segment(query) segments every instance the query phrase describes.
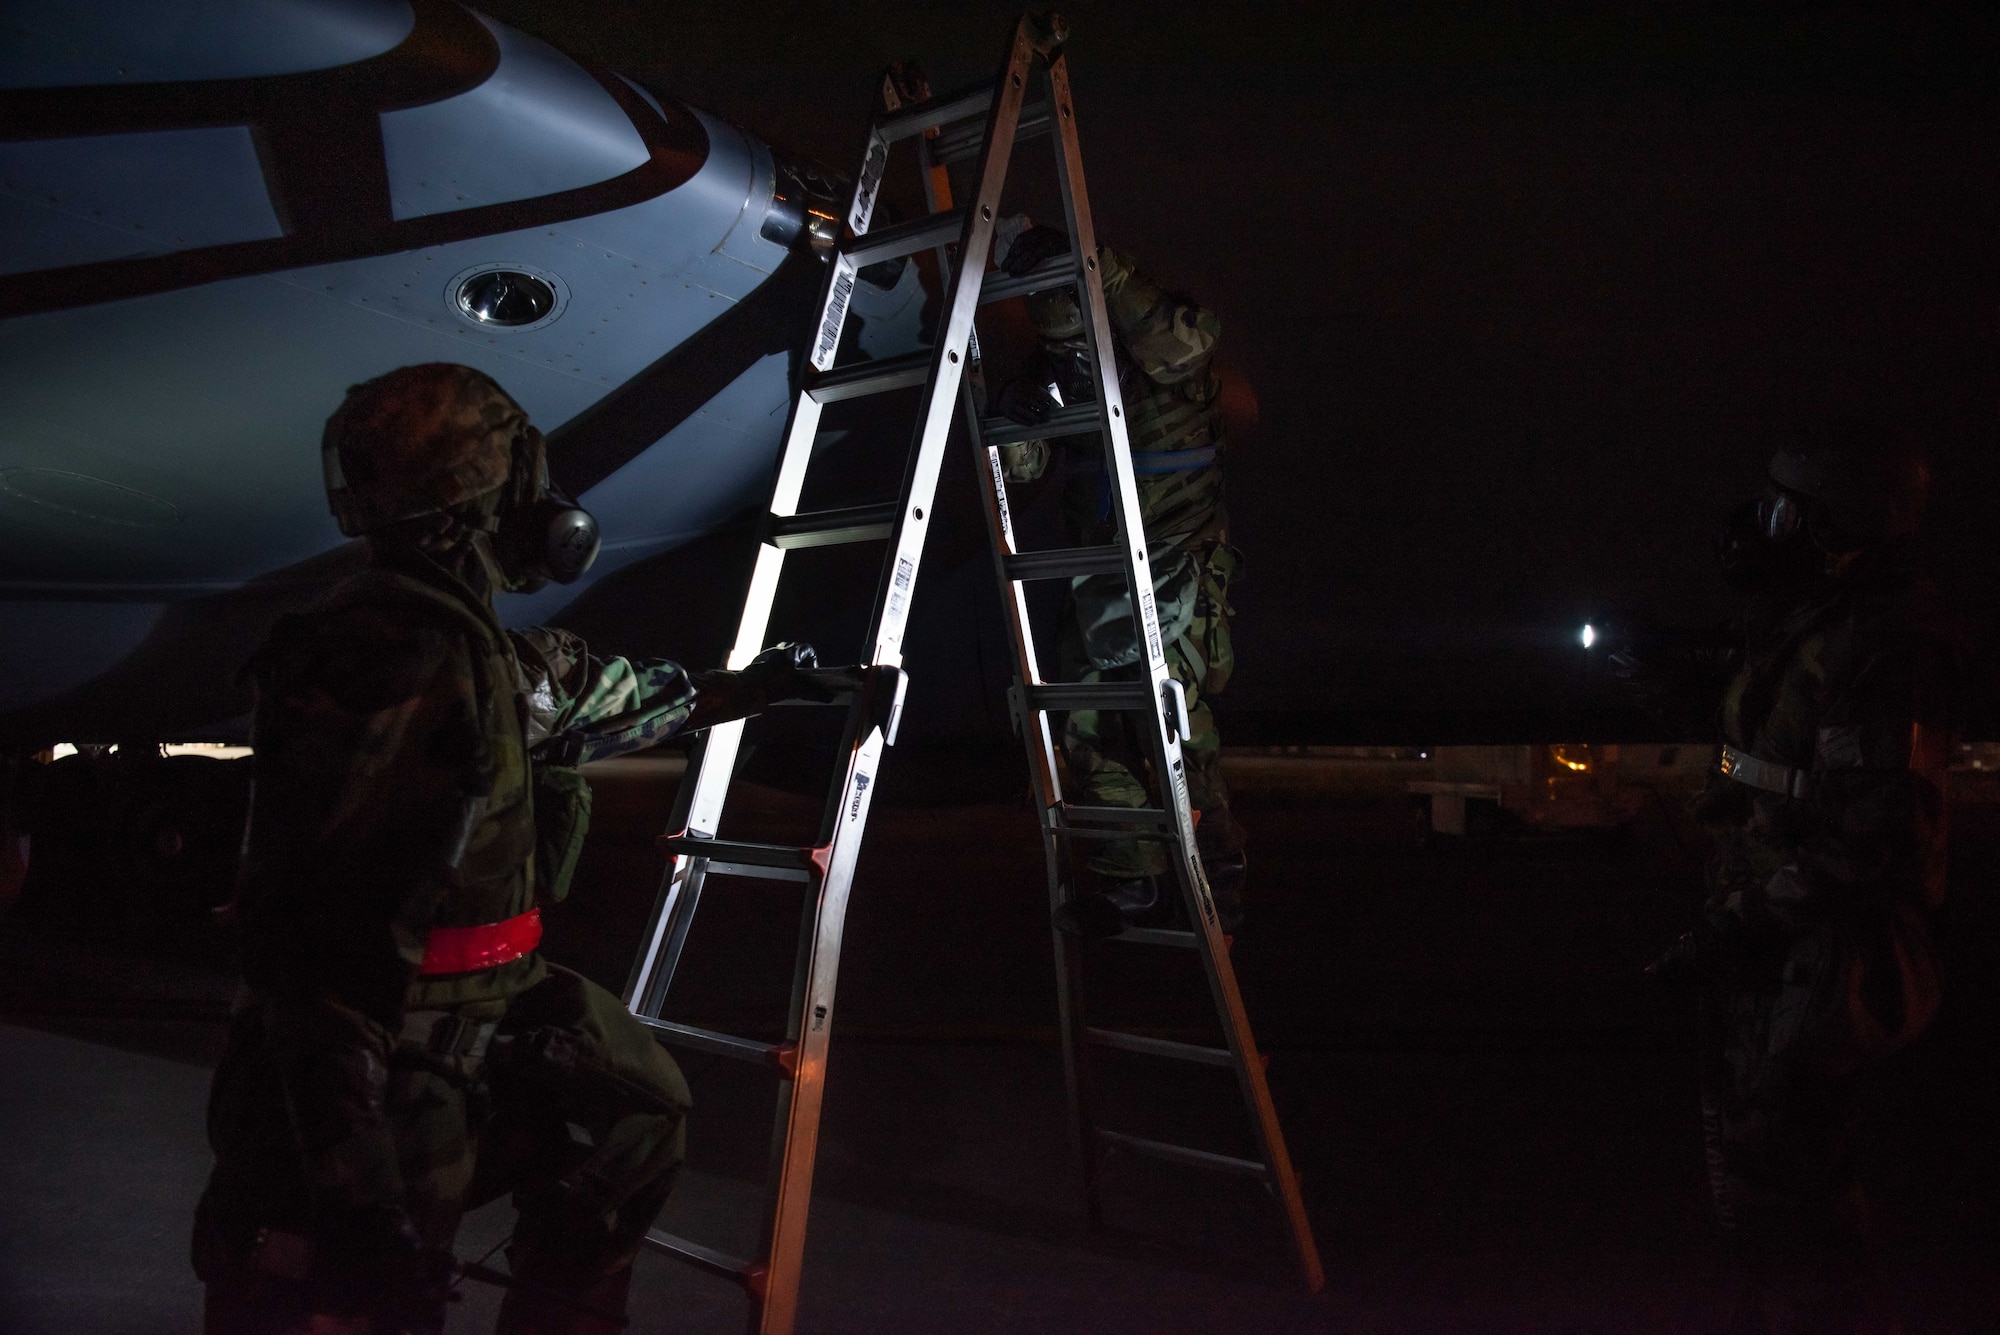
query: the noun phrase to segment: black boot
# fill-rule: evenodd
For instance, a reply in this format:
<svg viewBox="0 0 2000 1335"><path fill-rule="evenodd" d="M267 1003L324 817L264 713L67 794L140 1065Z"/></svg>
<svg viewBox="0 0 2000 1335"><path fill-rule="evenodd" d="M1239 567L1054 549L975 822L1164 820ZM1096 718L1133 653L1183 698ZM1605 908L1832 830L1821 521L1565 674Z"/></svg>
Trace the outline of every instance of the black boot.
<svg viewBox="0 0 2000 1335"><path fill-rule="evenodd" d="M618 1335L623 1326L633 1274L629 1262L609 1272L574 1265L548 1264L526 1259L514 1269L518 1285L507 1292L496 1326L496 1335Z"/></svg>
<svg viewBox="0 0 2000 1335"><path fill-rule="evenodd" d="M1094 939L1116 936L1133 926L1138 917L1155 909L1160 901L1158 882L1151 877L1107 881L1099 888L1075 895L1058 916L1058 928L1068 933Z"/></svg>

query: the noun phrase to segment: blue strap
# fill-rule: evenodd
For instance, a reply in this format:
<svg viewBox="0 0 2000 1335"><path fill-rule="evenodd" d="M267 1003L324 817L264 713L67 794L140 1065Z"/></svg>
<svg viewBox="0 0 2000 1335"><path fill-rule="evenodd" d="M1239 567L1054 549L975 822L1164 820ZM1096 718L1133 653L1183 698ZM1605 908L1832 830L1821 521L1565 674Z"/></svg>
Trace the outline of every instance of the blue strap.
<svg viewBox="0 0 2000 1335"><path fill-rule="evenodd" d="M1218 458L1220 446L1213 445L1196 449L1159 451L1132 451L1131 458L1135 474L1151 475L1185 471L1211 464Z"/></svg>

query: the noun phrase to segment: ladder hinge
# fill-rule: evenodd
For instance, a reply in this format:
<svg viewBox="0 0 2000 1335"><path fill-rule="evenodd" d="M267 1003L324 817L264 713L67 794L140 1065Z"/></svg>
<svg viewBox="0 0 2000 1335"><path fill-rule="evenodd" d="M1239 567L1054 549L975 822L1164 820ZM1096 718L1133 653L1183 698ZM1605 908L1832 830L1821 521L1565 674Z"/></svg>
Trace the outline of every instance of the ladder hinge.
<svg viewBox="0 0 2000 1335"><path fill-rule="evenodd" d="M873 665L868 670L870 677L871 724L882 729L885 745L894 746L910 678L901 668L887 665Z"/></svg>
<svg viewBox="0 0 2000 1335"><path fill-rule="evenodd" d="M1176 678L1168 677L1162 682L1161 697L1163 724L1171 740L1188 741L1191 737L1191 725L1184 687Z"/></svg>
<svg viewBox="0 0 2000 1335"><path fill-rule="evenodd" d="M1027 21L1030 36L1038 55L1050 60L1066 42L1069 34L1065 20L1055 10L1029 15Z"/></svg>

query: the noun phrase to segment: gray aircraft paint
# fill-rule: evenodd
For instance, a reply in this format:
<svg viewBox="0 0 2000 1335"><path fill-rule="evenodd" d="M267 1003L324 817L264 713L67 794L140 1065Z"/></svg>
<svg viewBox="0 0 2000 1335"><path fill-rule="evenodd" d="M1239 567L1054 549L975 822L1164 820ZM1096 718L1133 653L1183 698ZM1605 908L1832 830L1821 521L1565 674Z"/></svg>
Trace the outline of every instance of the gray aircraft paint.
<svg viewBox="0 0 2000 1335"><path fill-rule="evenodd" d="M326 510L317 447L322 422L349 385L415 361L458 360L489 372L551 433L699 331L766 281L789 252L758 235L776 184L772 151L725 123L696 113L709 147L692 179L650 200L569 221L386 255L239 278L0 322L0 576L0 713L16 715L117 667L183 602L239 588L332 552L342 541ZM277 235L278 225L247 129L217 128L0 144L0 256L16 272ZM593 76L544 43L482 18L502 53L494 75L459 96L380 115L393 215L401 220L573 190L632 171L649 153L625 112ZM406 5L356 3L217 4L171 19L142 4L46 5L7 0L0 13L12 49L0 65L0 87L284 74L366 59L396 45L411 29ZM787 400L786 358L770 355L582 497L602 522L606 549L590 580L708 533L759 498L776 454ZM481 326L459 311L453 297L463 275L500 266L546 276L561 298L550 316L523 330ZM860 291L864 351L882 356L913 346L921 297L913 265L893 288ZM552 617L590 581L506 606L516 623ZM186 645L188 672L233 673L235 668ZM665 118L688 115L637 91Z"/></svg>

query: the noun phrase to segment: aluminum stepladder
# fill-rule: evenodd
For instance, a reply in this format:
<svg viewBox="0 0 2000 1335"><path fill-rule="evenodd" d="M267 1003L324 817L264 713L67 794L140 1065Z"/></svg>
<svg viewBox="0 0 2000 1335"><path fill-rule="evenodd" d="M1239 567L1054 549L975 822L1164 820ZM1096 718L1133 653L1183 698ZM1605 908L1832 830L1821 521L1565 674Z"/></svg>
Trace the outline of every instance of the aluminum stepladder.
<svg viewBox="0 0 2000 1335"><path fill-rule="evenodd" d="M876 116L846 215L850 234L829 265L811 348L790 416L770 508L728 666L739 669L761 650L788 550L883 539L889 545L871 614L865 664L821 677L846 688L847 721L816 843L800 847L753 844L716 838L743 724L713 727L696 746L664 847L673 854L625 995L630 1010L667 1042L770 1066L779 1078L779 1095L767 1185L763 1257L745 1260L655 1229L649 1246L742 1284L750 1298L750 1330L778 1334L794 1329L845 909L878 766L893 736L908 680L901 668L902 639L956 399L971 408L964 377L977 352L974 317L979 304L1078 279L1074 265L1058 259L1022 280L984 274L1016 138L1060 127L1059 168L1078 254L1094 255L1056 23L1025 16L1016 26L999 78L990 87ZM709 874L790 879L804 886L802 917L785 1039L772 1045L660 1018ZM803 513L798 509L825 404L920 386L924 391L900 495L894 503ZM907 356L842 367L834 365L855 274L861 267L939 247L947 294L933 347ZM1255 1052L1210 905L1201 950L1230 1034L1228 1053L1259 1116L1258 1133L1271 1169L1256 1168L1284 1200L1310 1284L1320 1286L1318 1260L1261 1072L1243 1064ZM1151 646L1150 681L1126 688L1116 703L1087 704L1081 687L1032 687L1053 694L1037 701L1038 790L1063 820L1046 709L1130 706L1132 693L1143 691L1160 739L1161 773L1178 772L1178 740L1159 729L1156 705L1164 676L1149 581L1136 581ZM914 137L933 211L907 224L869 231L891 145ZM1041 578L1102 568L1102 552L1083 553L1084 568L1069 553L1015 555L1003 495L988 482L1003 560L1026 564L1013 578ZM1125 532L1141 535L1115 382L1108 385ZM1193 854L1184 780L1176 788L1181 878L1191 903L1209 899ZM977 156L974 195L963 208L937 208L944 175L933 168ZM1005 585L1023 680L1038 683L1019 582ZM1080 1087L1072 973L1058 973L1073 1104ZM1095 347L1109 347L1094 259L1085 264ZM1212 1061L1223 1052L1135 1037L1142 1050ZM1038 64L1047 70L1050 99L1024 119L1023 101ZM1162 1146L1183 1161L1230 1168L1248 1161ZM1127 576L1145 559L1142 535L1122 550ZM1059 962L1068 971L1081 969L1073 944L1058 939ZM1154 1143L1126 1137L1133 1149Z"/></svg>
<svg viewBox="0 0 2000 1335"><path fill-rule="evenodd" d="M1194 930L1128 929L1117 939L1148 946L1197 950L1227 1046L1221 1048L1090 1026L1084 1018L1084 948L1077 935L1053 929L1065 1073L1086 1209L1093 1224L1102 1224L1101 1173L1105 1153L1120 1150L1209 1170L1250 1176L1264 1183L1279 1203L1303 1280L1313 1293L1325 1285L1321 1260L1233 970L1229 950L1196 849L1181 743L1189 729L1185 696L1166 668L1106 307L1065 59L1058 45L1046 60L1047 97L1035 127L1052 130L1056 173L1073 250L1019 277L996 273L983 284L982 303L1073 284L1079 299L1096 376L1096 400L1056 408L1044 422L1029 426L980 413L983 386L977 351L961 394L966 426L985 457L979 474L999 584L1015 657L1011 705L1027 751L1044 841L1053 928L1075 886L1074 856L1078 842L1139 837L1161 841ZM1262 1157L1252 1160L1119 1132L1097 1124L1091 1095L1090 1050L1099 1047L1233 1069ZM1016 543L999 447L1006 444L1095 431L1103 443L1119 538L1106 546L1022 551ZM1143 675L1128 682L1060 683L1043 680L1025 597L1028 582L1108 573L1120 575L1137 595L1132 601L1145 656ZM1065 801L1050 715L1079 709L1125 711L1140 721L1163 806L1150 809L1091 807ZM964 132L917 144L922 166L964 151ZM934 209L936 173L926 170L925 185Z"/></svg>
<svg viewBox="0 0 2000 1335"><path fill-rule="evenodd" d="M770 1066L779 1082L761 1257L746 1260L655 1229L647 1245L742 1285L750 1300L749 1330L778 1335L794 1329L844 916L879 762L893 737L908 680L901 668L903 635L943 455L952 426L996 216L1033 63L1050 49L1042 28L1021 21L996 84L977 92L875 118L847 211L848 236L830 259L811 345L790 414L769 511L727 667L741 668L761 650L789 550L885 539L888 547L859 667L820 674L847 698L847 720L817 838L810 847L756 844L716 838L742 736L741 722L712 727L696 745L664 846L672 856L624 997L629 1009L665 1042ZM785 1039L768 1044L660 1018L707 878L715 874L796 880L805 891ZM799 508L825 404L916 387L924 391L898 500L802 514ZM957 254L934 345L908 356L835 366L857 270L950 243ZM987 134L971 203L874 232L870 228L891 145L951 122L984 114Z"/></svg>

